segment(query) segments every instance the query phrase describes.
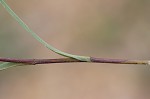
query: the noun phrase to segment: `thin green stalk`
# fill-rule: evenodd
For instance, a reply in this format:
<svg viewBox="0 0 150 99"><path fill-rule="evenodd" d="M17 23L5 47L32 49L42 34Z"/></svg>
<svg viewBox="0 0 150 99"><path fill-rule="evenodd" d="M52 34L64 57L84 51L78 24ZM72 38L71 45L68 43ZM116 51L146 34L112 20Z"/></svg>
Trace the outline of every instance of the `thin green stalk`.
<svg viewBox="0 0 150 99"><path fill-rule="evenodd" d="M14 12L7 4L4 0L0 0L0 2L3 6L8 12L21 26L29 33L37 40L49 49L54 52L60 55L67 57L76 59L81 61L85 61L89 62L90 61L90 57L84 56L80 56L67 53L61 51L50 45L42 39L34 32L18 17Z"/></svg>

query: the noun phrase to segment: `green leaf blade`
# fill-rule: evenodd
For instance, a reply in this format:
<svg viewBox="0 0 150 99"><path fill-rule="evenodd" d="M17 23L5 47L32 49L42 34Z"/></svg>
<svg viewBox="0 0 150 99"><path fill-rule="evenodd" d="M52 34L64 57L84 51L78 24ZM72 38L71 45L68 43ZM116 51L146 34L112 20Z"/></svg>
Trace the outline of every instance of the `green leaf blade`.
<svg viewBox="0 0 150 99"><path fill-rule="evenodd" d="M71 58L77 59L77 60L90 62L90 57L84 56L75 55L63 52L64 51L61 51L50 45L41 38L27 26L15 13L7 4L4 0L0 0L0 2L10 15L24 28L27 32L31 34L34 38L45 46L52 51L60 55Z"/></svg>
<svg viewBox="0 0 150 99"><path fill-rule="evenodd" d="M9 68L18 66L27 65L25 64L19 63L7 62L1 62L0 65L0 70L8 69Z"/></svg>

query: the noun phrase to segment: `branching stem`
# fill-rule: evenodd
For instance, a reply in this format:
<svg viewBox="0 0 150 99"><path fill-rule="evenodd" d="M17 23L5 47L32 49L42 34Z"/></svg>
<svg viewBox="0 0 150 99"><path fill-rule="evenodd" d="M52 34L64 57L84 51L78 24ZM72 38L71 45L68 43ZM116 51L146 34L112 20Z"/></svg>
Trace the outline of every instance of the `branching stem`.
<svg viewBox="0 0 150 99"><path fill-rule="evenodd" d="M98 58L86 56L83 56L77 55L66 53L62 51L57 49L46 42L41 38L25 24L13 10L9 7L5 1L6 0L0 0L0 2L7 11L20 25L21 26L29 33L38 41L52 51L62 56L64 56L67 58L50 59L24 59L10 58L6 58L0 57L0 70L6 69L11 67L20 66L41 64L58 63L65 63L80 62L97 63L106 63L123 64L139 64L150 65L150 61L142 60L132 60L118 59L114 59Z"/></svg>

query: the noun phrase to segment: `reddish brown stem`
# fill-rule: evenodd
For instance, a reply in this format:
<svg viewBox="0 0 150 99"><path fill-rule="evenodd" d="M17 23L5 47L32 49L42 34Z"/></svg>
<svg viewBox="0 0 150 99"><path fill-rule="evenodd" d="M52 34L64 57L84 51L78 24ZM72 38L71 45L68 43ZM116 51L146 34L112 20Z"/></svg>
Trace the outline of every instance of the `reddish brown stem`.
<svg viewBox="0 0 150 99"><path fill-rule="evenodd" d="M93 62L100 63L107 63L120 64L137 64L150 65L149 61L143 60L134 60L120 59L115 59L101 58L97 58L91 57L91 61Z"/></svg>
<svg viewBox="0 0 150 99"><path fill-rule="evenodd" d="M80 62L87 62L85 61L81 61L76 59L70 58L66 58L50 59L24 59L10 58L6 58L0 57L0 61L3 62L7 62L22 63L31 65L42 64L57 63L65 63ZM91 61L89 62L94 63L106 63L121 64L140 64L149 65L150 63L149 61L143 60L134 60L118 59L113 59L99 58L91 57L90 59Z"/></svg>
<svg viewBox="0 0 150 99"><path fill-rule="evenodd" d="M41 64L55 63L63 63L76 62L82 62L80 61L75 59L69 58L65 58L51 59L24 59L10 58L2 58L1 56L0 61L3 62L10 62L19 63L23 63L32 65Z"/></svg>

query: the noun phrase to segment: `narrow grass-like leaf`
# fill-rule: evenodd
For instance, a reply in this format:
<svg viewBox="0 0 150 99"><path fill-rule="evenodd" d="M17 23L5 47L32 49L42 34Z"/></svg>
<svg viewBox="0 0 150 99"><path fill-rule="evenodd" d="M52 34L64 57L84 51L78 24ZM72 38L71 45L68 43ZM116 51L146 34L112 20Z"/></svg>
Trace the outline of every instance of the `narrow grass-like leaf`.
<svg viewBox="0 0 150 99"><path fill-rule="evenodd" d="M90 57L84 56L75 55L63 52L50 45L42 39L34 32L18 17L14 12L7 4L4 0L0 0L2 1L0 2L12 17L17 21L18 21L19 24L29 33L37 40L49 49L54 52L63 56L72 58L82 61L90 61Z"/></svg>
<svg viewBox="0 0 150 99"><path fill-rule="evenodd" d="M17 66L26 65L26 64L19 63L7 62L1 62L0 65L0 70L3 70L8 68Z"/></svg>

